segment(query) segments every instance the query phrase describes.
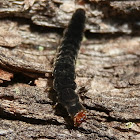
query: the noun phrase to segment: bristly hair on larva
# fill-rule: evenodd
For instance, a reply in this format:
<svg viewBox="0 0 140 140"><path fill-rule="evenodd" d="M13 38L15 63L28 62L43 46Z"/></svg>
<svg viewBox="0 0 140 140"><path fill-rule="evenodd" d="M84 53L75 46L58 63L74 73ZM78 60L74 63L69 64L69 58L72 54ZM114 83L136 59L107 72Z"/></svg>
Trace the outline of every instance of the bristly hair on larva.
<svg viewBox="0 0 140 140"><path fill-rule="evenodd" d="M75 71L75 67L77 55L79 50L83 35L85 24L85 20L86 18L84 9L80 8L75 11L65 31L63 36L62 41L58 49L55 61L54 62L54 67L53 74L54 78L53 85L54 90L57 92L58 99L58 103L59 103L65 107L68 113L73 120L74 122L74 126L79 126L86 118L86 111L82 104L81 104L79 100L79 96L75 93L76 86L75 79L76 76Z"/></svg>

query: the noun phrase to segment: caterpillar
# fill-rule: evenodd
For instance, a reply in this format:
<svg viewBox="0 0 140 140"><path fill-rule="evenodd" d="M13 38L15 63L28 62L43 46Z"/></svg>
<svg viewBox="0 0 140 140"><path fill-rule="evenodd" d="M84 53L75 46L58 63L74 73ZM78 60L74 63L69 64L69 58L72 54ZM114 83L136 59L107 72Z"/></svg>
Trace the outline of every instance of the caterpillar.
<svg viewBox="0 0 140 140"><path fill-rule="evenodd" d="M75 69L76 60L82 39L85 25L85 18L86 20L85 14L85 10L81 8L78 8L74 13L65 31L61 42L59 47L58 48L56 58L54 62L53 76L54 78L53 83L53 87L57 94L58 103L59 103L65 107L68 113L73 120L74 124L74 126L79 126L86 118L86 111L82 104L79 101L79 97L75 92L76 87L75 78L76 78Z"/></svg>

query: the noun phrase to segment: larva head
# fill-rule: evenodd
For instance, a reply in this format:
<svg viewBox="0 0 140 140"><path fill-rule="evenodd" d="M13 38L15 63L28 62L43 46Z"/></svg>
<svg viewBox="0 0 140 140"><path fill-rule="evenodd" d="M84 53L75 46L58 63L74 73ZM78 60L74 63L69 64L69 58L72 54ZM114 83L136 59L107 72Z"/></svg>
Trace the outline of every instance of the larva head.
<svg viewBox="0 0 140 140"><path fill-rule="evenodd" d="M75 2L80 5L84 5L85 3L85 1L83 0L76 0Z"/></svg>
<svg viewBox="0 0 140 140"><path fill-rule="evenodd" d="M74 126L78 126L83 122L86 120L87 116L86 117L86 112L87 111L83 110L79 112L74 116L73 122L74 120Z"/></svg>

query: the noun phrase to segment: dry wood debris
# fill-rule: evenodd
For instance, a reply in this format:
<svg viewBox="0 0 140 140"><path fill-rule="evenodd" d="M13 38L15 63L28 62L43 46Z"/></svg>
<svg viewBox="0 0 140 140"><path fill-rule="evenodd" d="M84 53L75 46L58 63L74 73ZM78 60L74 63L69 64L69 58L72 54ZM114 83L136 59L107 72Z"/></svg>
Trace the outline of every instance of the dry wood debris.
<svg viewBox="0 0 140 140"><path fill-rule="evenodd" d="M75 5L74 1L50 0L36 0L30 1L26 0L9 0L11 1L0 0L0 26L1 30L0 37L0 81L1 85L0 90L0 139L14 140L25 139L31 140L52 139L75 139L84 140L88 139L107 140L140 140L140 36L140 27L139 23L140 9L140 2L131 0L122 1L116 0L104 1L106 0L86 0L87 19L85 35L79 54L76 66L76 71L77 75L76 82L78 86L77 91L83 104L88 112L88 119L78 128L74 128L67 113L63 107L55 104L56 98L56 94L52 89L52 75L51 77L53 59L55 55L56 49L59 44L63 31L67 24L72 14L75 9Z"/></svg>

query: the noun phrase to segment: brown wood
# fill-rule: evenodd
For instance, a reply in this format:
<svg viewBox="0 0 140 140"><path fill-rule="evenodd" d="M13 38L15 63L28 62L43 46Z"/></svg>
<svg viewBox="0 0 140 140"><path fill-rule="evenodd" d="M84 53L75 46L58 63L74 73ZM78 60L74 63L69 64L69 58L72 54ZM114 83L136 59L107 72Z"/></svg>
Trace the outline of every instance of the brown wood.
<svg viewBox="0 0 140 140"><path fill-rule="evenodd" d="M77 77L76 82L78 86L77 91L81 99L82 103L88 111L88 116L87 121L83 123L79 128L73 128L67 113L60 105L55 105L55 93L51 90L52 86L51 84L52 80L51 74L52 70L52 63L55 56L56 49L59 44L63 31L76 7L74 1L50 0L30 1L26 0L22 1L14 0L9 1L1 0L0 3L0 73L0 81L1 85L0 90L0 139L14 140L25 139L35 139L39 140L44 139L80 139L115 140L140 140L140 37L139 39L140 31L139 19L140 15L140 2L129 0L124 1L114 0L107 1L101 0L87 0L85 6L87 14L86 30L85 34L78 57L76 68ZM9 77L3 77L4 72Z"/></svg>

